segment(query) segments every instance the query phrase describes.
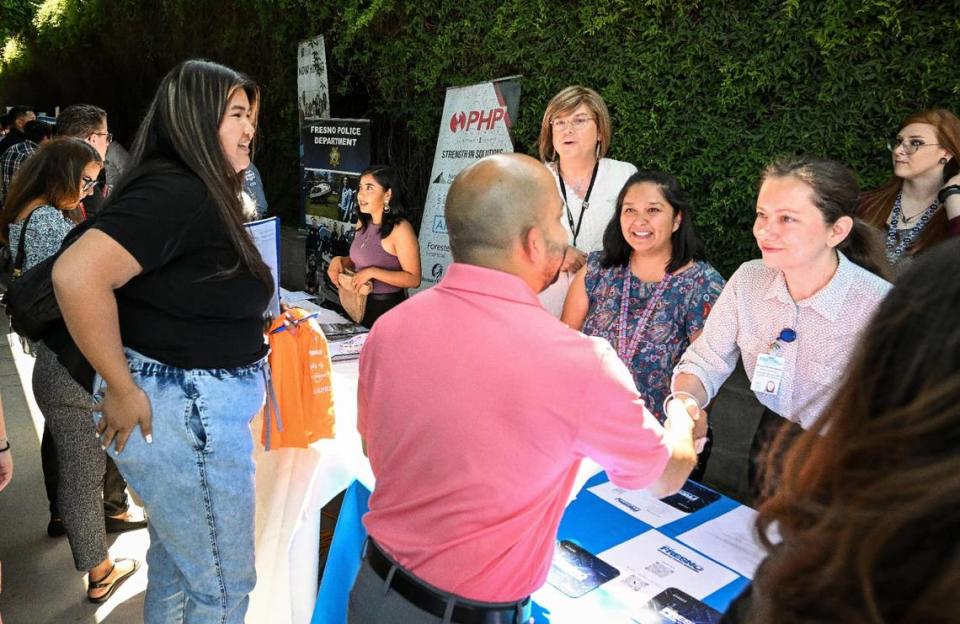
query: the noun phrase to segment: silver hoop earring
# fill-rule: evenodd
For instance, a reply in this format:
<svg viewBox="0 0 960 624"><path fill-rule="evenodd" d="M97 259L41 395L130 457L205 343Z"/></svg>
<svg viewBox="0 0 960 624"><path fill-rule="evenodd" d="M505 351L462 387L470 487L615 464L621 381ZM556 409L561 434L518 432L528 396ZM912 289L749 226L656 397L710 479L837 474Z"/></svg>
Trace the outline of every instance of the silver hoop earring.
<svg viewBox="0 0 960 624"><path fill-rule="evenodd" d="M945 158L942 158L938 161L940 165L944 165L949 161Z"/></svg>
<svg viewBox="0 0 960 624"><path fill-rule="evenodd" d="M384 213L389 213L391 209L389 203L387 203L389 202L385 203L383 210Z"/></svg>

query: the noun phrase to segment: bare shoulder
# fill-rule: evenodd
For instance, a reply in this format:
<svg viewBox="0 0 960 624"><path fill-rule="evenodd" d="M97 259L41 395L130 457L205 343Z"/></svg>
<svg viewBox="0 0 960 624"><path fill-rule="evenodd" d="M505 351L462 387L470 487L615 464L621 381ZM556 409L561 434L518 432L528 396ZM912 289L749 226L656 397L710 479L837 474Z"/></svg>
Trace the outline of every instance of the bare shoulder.
<svg viewBox="0 0 960 624"><path fill-rule="evenodd" d="M405 219L395 224L389 236L387 236L385 240L396 241L401 238L405 239L412 238L416 238L415 232L410 222Z"/></svg>

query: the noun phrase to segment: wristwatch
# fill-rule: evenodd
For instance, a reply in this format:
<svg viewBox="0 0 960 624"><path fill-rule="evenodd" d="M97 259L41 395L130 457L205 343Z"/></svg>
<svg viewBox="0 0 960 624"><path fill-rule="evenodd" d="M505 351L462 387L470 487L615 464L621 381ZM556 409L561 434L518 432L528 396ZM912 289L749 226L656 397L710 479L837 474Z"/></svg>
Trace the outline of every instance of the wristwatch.
<svg viewBox="0 0 960 624"><path fill-rule="evenodd" d="M945 187L940 190L937 197L940 204L943 204L949 196L956 194L960 194L960 185L951 185Z"/></svg>

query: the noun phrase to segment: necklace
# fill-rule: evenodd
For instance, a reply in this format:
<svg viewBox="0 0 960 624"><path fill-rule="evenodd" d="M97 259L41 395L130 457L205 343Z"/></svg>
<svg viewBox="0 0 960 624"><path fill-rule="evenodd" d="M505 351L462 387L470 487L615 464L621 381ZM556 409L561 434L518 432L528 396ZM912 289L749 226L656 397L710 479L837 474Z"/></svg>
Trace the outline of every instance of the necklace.
<svg viewBox="0 0 960 624"><path fill-rule="evenodd" d="M904 224L908 224L917 219L924 212L921 212L908 217L904 214L900 215L902 216L902 223Z"/></svg>
<svg viewBox="0 0 960 624"><path fill-rule="evenodd" d="M909 247L931 219L939 206L940 201L936 200L921 213L909 218L904 218L902 210L902 189L897 195L891 215L891 221L888 227L885 248L889 260L893 265L901 258L905 250ZM910 229L902 233L898 227L901 220L906 224L919 216L919 221Z"/></svg>

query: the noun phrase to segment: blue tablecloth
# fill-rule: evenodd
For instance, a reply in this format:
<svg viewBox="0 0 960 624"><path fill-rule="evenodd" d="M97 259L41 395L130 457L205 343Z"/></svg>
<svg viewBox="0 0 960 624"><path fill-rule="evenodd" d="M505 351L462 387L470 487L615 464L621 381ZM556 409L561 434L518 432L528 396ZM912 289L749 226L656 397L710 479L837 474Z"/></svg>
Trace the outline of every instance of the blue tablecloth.
<svg viewBox="0 0 960 624"><path fill-rule="evenodd" d="M355 480L346 492L322 579L311 624L345 624L349 592L360 566L360 555L366 534L360 519L368 509L369 491ZM649 530L650 526L619 510L586 490L609 479L602 473L590 479L578 496L566 509L558 530L558 539L569 539L575 541L592 553L600 553ZM672 538L739 506L737 502L723 496L718 500L706 507L681 519L658 528L660 532ZM750 582L739 574L735 580L702 600L719 611L725 611L730 603ZM537 623L551 623L555 618L536 602L539 594L535 593L533 614Z"/></svg>

